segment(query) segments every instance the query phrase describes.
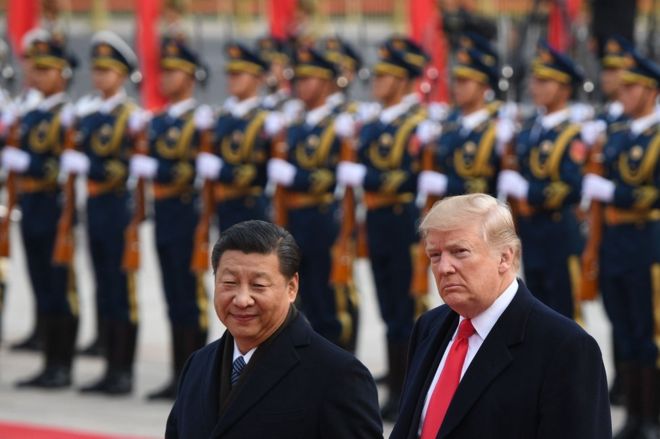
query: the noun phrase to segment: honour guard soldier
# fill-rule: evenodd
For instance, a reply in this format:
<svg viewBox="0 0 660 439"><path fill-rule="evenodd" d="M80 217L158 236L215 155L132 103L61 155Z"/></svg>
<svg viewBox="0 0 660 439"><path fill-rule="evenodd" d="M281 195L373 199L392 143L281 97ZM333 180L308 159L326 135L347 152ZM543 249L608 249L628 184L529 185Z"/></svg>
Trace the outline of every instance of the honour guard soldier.
<svg viewBox="0 0 660 439"><path fill-rule="evenodd" d="M266 124L268 112L262 108L259 94L268 66L257 54L243 45L236 43L227 45L226 51L227 61L226 68L231 105L226 105L219 117L214 130L213 153L200 152L197 159L197 170L200 176L215 181L215 200L217 204L217 215L221 231L239 222L252 219L268 220L268 201L264 191L266 180L266 165L270 152L271 143L266 128L270 129L270 125ZM279 125L274 131L281 131Z"/></svg>
<svg viewBox="0 0 660 439"><path fill-rule="evenodd" d="M69 121L63 120L63 109L67 101L66 89L77 63L60 42L44 31L37 36L31 46L30 53L35 70L34 74L35 86L45 97L37 107L20 118L19 137L17 145L9 145L4 148L2 155L3 166L12 173L18 174L17 189L22 216L21 229L30 278L40 316L45 358L45 367L40 373L29 379L18 382L18 387L63 388L71 385L71 370L78 325L78 299L72 266L54 265L52 261L56 232L56 221L61 211L60 199L61 191L58 184L59 160L64 141L64 135Z"/></svg>
<svg viewBox="0 0 660 439"><path fill-rule="evenodd" d="M505 126L498 124L486 99L486 94L498 88L499 77L498 60L495 51L489 47L482 51L473 46L460 48L456 55L457 63L452 72L453 79L454 101L460 112L458 119L445 124L436 145L432 144L427 147L434 148L435 166L439 170L423 170L420 175L418 189L420 193L438 196L448 196L479 192L495 195L496 178L499 167L498 141L504 143L512 137L512 128L503 133ZM508 134L508 139L504 139L501 134Z"/></svg>
<svg viewBox="0 0 660 439"><path fill-rule="evenodd" d="M285 42L273 36L265 36L257 40L257 56L268 64L265 82L269 93L264 97L262 104L265 109L273 111L282 111L285 104L291 100L291 91L289 82L293 77L293 70L290 64L290 59L291 55Z"/></svg>
<svg viewBox="0 0 660 439"><path fill-rule="evenodd" d="M498 192L503 196L511 196L518 201L518 225L523 247L523 262L526 282L539 299L552 308L570 318L574 318L578 304L580 280L580 255L583 243L574 209L580 198L581 168L586 157L586 149L580 138L580 126L571 122L568 102L573 91L583 80L576 65L566 56L554 50L546 42L540 41L537 58L533 62L533 74L531 82L531 95L540 112L539 116L527 122L517 140L516 151L519 171L507 169L501 172L498 181Z"/></svg>
<svg viewBox="0 0 660 439"><path fill-rule="evenodd" d="M362 67L362 61L360 56L350 44L335 36L325 39L322 45L325 56L336 64L338 69L339 75L335 84L335 92L328 99L329 103L333 106L336 113L355 113L358 109L357 103L349 101L348 93L350 86L358 75Z"/></svg>
<svg viewBox="0 0 660 439"><path fill-rule="evenodd" d="M77 115L77 121L75 125L77 150L66 150L62 155L62 171L87 176L87 229L95 281L98 318L98 337L103 339L105 358L105 371L100 379L85 387L80 391L118 395L130 393L132 389L133 371L138 323L135 273L122 270L122 257L124 253L124 234L130 220L129 194L127 190L128 162L133 149L134 135L130 126L140 110L129 100L123 87L127 79L136 75L137 59L131 48L117 35L106 30L94 35L91 42L91 61L93 85L100 94L100 98L93 104L84 102Z"/></svg>
<svg viewBox="0 0 660 439"><path fill-rule="evenodd" d="M306 113L304 118L295 122L288 128L286 142L288 149L285 159L271 158L268 164L268 179L279 185L286 188L285 206L287 217L287 226L300 246L304 256L300 268L300 284L301 308L316 331L332 342L347 349L354 349L352 345L356 308L355 291L331 283L332 258L331 249L337 239L339 230L338 207L334 194L336 184L335 171L339 158L341 142L335 132L333 107L327 102L338 74L335 64L313 48L300 48L296 54L295 75L295 90L297 98L304 102Z"/></svg>
<svg viewBox="0 0 660 439"><path fill-rule="evenodd" d="M413 247L418 241L416 226L419 213L414 202L419 166L419 143L415 138L418 125L427 118L414 91L414 80L420 77L428 58L416 44L403 38L394 37L382 45L379 51L379 60L373 68L373 95L384 107L379 117L365 124L361 129L357 153L359 163L341 161L337 170L338 183L353 187L362 186L367 210L366 226L369 257L372 266L381 313L387 327L389 397L382 410L383 419L394 421L398 414L398 405L404 377L408 343L416 315L422 309L422 299L414 299L410 293L412 275Z"/></svg>
<svg viewBox="0 0 660 439"><path fill-rule="evenodd" d="M198 221L197 197L194 186L195 172L195 156L201 130L210 129L213 121L210 107L200 106L193 97L196 81L204 81L207 74L198 56L180 39L167 39L163 42L161 56L161 89L169 104L166 110L156 116L149 122L148 139L148 155L138 153L132 157L130 166L133 175L153 179L153 190L155 221L155 238L163 288L165 293L172 333L173 375L165 387L148 395L149 399L173 399L176 395L176 385L186 360L191 353L205 345L207 334L207 311L208 299L201 276L191 271L191 260L193 249L195 227Z"/></svg>
<svg viewBox="0 0 660 439"><path fill-rule="evenodd" d="M620 98L625 114L631 122L608 130L602 157L604 176L589 173L584 177L582 191L584 198L605 203L604 226L600 251L599 284L604 304L611 319L618 356L627 415L626 424L615 437L619 439L660 437L660 428L658 424L658 387L656 369L658 350L656 342L658 298L660 291L660 261L658 246L660 219L660 164L660 117L654 109L660 86L660 66L631 49L626 55L626 68L621 77L622 83Z"/></svg>

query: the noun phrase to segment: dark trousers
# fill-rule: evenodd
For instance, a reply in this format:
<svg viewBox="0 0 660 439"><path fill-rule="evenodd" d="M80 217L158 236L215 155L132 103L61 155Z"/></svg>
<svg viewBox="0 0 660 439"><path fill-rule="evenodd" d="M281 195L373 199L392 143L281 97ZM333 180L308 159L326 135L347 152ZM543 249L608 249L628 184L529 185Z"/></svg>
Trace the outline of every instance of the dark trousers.
<svg viewBox="0 0 660 439"><path fill-rule="evenodd" d="M417 208L411 203L371 210L367 214L367 236L369 253L381 314L387 328L387 337L390 342L407 342L411 333L414 322L416 305L415 300L410 293L410 288L412 276L412 246L417 243L416 224L418 217Z"/></svg>

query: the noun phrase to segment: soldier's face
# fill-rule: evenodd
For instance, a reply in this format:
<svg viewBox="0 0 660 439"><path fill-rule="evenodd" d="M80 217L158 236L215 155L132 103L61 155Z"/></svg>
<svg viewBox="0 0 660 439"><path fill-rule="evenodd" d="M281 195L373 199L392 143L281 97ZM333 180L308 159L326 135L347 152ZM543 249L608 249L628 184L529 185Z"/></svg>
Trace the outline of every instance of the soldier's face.
<svg viewBox="0 0 660 439"><path fill-rule="evenodd" d="M34 73L34 86L46 96L48 96L63 91L65 88L66 82L62 76L62 72L60 69L41 66L35 66Z"/></svg>
<svg viewBox="0 0 660 439"><path fill-rule="evenodd" d="M279 328L286 318L290 306L295 300L298 289L298 275L288 279L279 271L279 260L277 254L244 253L237 250L227 250L222 254L216 270L214 304L218 317L235 339L240 349L244 352L262 343Z"/></svg>
<svg viewBox="0 0 660 439"><path fill-rule="evenodd" d="M295 82L295 89L297 97L308 107L313 107L317 102L321 100L319 97L325 98L328 92L328 82L327 80L315 77L298 77Z"/></svg>
<svg viewBox="0 0 660 439"><path fill-rule="evenodd" d="M477 223L469 223L459 229L445 230L429 230L425 240L426 252L430 259L431 267L440 296L449 307L464 317L471 318L481 313L492 304L505 287L506 275L512 267L513 257L513 249L496 250L487 243L481 232L481 226Z"/></svg>
<svg viewBox="0 0 660 439"><path fill-rule="evenodd" d="M625 114L633 118L641 117L647 114L649 110L653 108L656 99L658 95L656 91L638 83L624 83L621 89L620 98Z"/></svg>
<svg viewBox="0 0 660 439"><path fill-rule="evenodd" d="M176 97L190 89L194 85L194 80L191 75L181 70L175 69L163 69L161 73L161 91L166 97L171 98Z"/></svg>
<svg viewBox="0 0 660 439"><path fill-rule="evenodd" d="M607 68L601 71L600 77L600 81L601 89L603 93L607 99L617 99L617 94L621 84L620 80L622 69Z"/></svg>
<svg viewBox="0 0 660 439"><path fill-rule="evenodd" d="M125 75L113 69L105 68L97 68L92 68L92 80L94 88L100 91L103 95L110 96L114 95L122 86L125 79Z"/></svg>
<svg viewBox="0 0 660 439"><path fill-rule="evenodd" d="M459 77L455 77L453 85L454 100L456 105L460 108L472 107L484 101L484 94L487 88L481 83L471 79Z"/></svg>
<svg viewBox="0 0 660 439"><path fill-rule="evenodd" d="M397 95L401 87L402 80L396 76L385 74L379 74L374 77L372 88L372 92L375 99L381 102L385 102L389 101L391 96Z"/></svg>
<svg viewBox="0 0 660 439"><path fill-rule="evenodd" d="M241 100L254 96L257 94L262 83L262 77L245 72L230 72L228 75L228 90L229 94L236 97Z"/></svg>
<svg viewBox="0 0 660 439"><path fill-rule="evenodd" d="M554 109L554 108L559 105L570 97L570 88L567 92L567 86L557 81L536 76L532 76L530 83L530 92L535 105L539 107Z"/></svg>

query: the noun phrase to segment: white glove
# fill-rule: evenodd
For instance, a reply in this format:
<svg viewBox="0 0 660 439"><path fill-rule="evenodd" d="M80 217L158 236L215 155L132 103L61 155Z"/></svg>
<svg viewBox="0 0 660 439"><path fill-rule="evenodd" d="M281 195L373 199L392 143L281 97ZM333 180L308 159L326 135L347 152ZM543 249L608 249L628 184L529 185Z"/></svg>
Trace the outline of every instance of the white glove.
<svg viewBox="0 0 660 439"><path fill-rule="evenodd" d="M66 175L73 173L83 175L88 174L90 166L90 161L86 154L73 150L66 150L61 154L60 162L61 172Z"/></svg>
<svg viewBox="0 0 660 439"><path fill-rule="evenodd" d="M503 144L507 144L512 140L515 133L516 129L515 123L510 119L500 118L497 123L496 130L496 139L498 143Z"/></svg>
<svg viewBox="0 0 660 439"><path fill-rule="evenodd" d="M200 105L195 111L194 115L194 119L195 127L199 130L207 130L213 127L215 120L213 111L210 106L206 105Z"/></svg>
<svg viewBox="0 0 660 439"><path fill-rule="evenodd" d="M427 170L420 173L418 181L418 192L427 195L443 196L446 191L448 183L448 179L445 174Z"/></svg>
<svg viewBox="0 0 660 439"><path fill-rule="evenodd" d="M584 176L582 183L582 197L591 200L597 200L605 202L610 202L614 199L615 185L612 181L592 173L589 173Z"/></svg>
<svg viewBox="0 0 660 439"><path fill-rule="evenodd" d="M157 159L148 156L143 154L137 154L131 157L129 165L130 174L134 176L150 179L156 175L158 167L158 163Z"/></svg>
<svg viewBox="0 0 660 439"><path fill-rule="evenodd" d="M14 104L9 104L3 109L2 114L0 118L0 126L1 130L0 135L6 135L10 127L17 121L19 114L17 106Z"/></svg>
<svg viewBox="0 0 660 439"><path fill-rule="evenodd" d="M500 119L507 119L513 122L513 121L517 120L518 116L518 105L514 102L507 102L500 106L498 111L498 115Z"/></svg>
<svg viewBox="0 0 660 439"><path fill-rule="evenodd" d="M441 122L445 120L449 112L450 107L445 103L433 102L428 105L427 109L428 113L430 119L437 122Z"/></svg>
<svg viewBox="0 0 660 439"><path fill-rule="evenodd" d="M356 118L358 122L363 124L377 118L381 111L381 105L377 103L373 102L363 102L358 105Z"/></svg>
<svg viewBox="0 0 660 439"><path fill-rule="evenodd" d="M287 117L283 113L279 112L270 112L266 117L264 123L264 131L267 136L272 137L278 134L286 128L287 122Z"/></svg>
<svg viewBox="0 0 660 439"><path fill-rule="evenodd" d="M149 111L141 109L137 109L130 115L128 123L129 131L134 134L142 131L152 118L152 113Z"/></svg>
<svg viewBox="0 0 660 439"><path fill-rule="evenodd" d="M220 172L224 163L222 159L216 155L211 153L201 152L196 156L196 171L202 178L215 181L218 180Z"/></svg>
<svg viewBox="0 0 660 439"><path fill-rule="evenodd" d="M352 187L362 186L368 169L362 164L344 161L342 161L338 164L337 171L337 182L342 185Z"/></svg>
<svg viewBox="0 0 660 439"><path fill-rule="evenodd" d="M295 99L291 99L284 103L282 109L282 113L284 114L287 124L290 124L302 117L304 110L304 105L301 100Z"/></svg>
<svg viewBox="0 0 660 439"><path fill-rule="evenodd" d="M345 113L341 113L336 117L335 122L335 131L338 136L345 139L350 139L354 137L356 131L355 122L352 115Z"/></svg>
<svg viewBox="0 0 660 439"><path fill-rule="evenodd" d="M423 120L418 126L416 130L416 135L419 140L422 144L426 144L430 143L439 137L442 132L441 125L431 120Z"/></svg>
<svg viewBox="0 0 660 439"><path fill-rule="evenodd" d="M67 103L62 108L60 112L60 122L63 127L68 128L72 127L75 121L76 117L76 111L74 105Z"/></svg>
<svg viewBox="0 0 660 439"><path fill-rule="evenodd" d="M268 161L267 170L268 179L276 184L287 187L292 185L296 174L296 167L285 160L276 158L273 158Z"/></svg>
<svg viewBox="0 0 660 439"><path fill-rule="evenodd" d="M581 129L581 137L584 142L588 145L594 145L598 139L607 129L607 125L605 121L599 120L584 122Z"/></svg>
<svg viewBox="0 0 660 439"><path fill-rule="evenodd" d="M3 168L10 171L14 171L20 173L25 172L29 166L30 162L30 154L16 147L7 145L3 149L1 159Z"/></svg>
<svg viewBox="0 0 660 439"><path fill-rule="evenodd" d="M497 184L498 196L511 196L518 199L526 199L529 191L529 182L517 172L512 170L503 170L499 175Z"/></svg>

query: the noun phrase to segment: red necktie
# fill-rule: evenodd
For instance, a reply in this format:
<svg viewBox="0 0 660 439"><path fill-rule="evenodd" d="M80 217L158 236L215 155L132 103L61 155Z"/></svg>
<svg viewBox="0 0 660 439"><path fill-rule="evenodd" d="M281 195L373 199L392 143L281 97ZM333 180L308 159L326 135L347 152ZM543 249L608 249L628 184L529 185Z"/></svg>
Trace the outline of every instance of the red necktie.
<svg viewBox="0 0 660 439"><path fill-rule="evenodd" d="M422 428L420 439L435 439L442 424L448 408L460 381L461 373L469 345L468 338L476 332L469 318L461 322L459 327L457 336L451 346L442 371L432 393Z"/></svg>

